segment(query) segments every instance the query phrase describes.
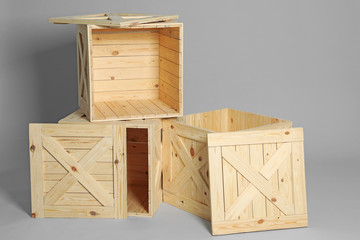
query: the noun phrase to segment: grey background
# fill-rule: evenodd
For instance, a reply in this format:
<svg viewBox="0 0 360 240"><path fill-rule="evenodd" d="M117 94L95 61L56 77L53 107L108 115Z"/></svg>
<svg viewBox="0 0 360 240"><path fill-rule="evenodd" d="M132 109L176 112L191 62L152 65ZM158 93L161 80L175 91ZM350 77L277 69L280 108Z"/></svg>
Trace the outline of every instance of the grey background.
<svg viewBox="0 0 360 240"><path fill-rule="evenodd" d="M228 107L292 120L296 126L304 127L308 205L310 227L303 229L285 230L225 236L217 239L256 239L260 238L295 239L358 239L360 219L359 164L360 110L359 78L360 68L360 1L333 0L233 1L120 1L75 1L63 0L59 1L37 0L27 1L1 0L0 11L0 146L0 239L38 239L50 237L54 239L94 239L105 236L101 239L131 239L144 238L165 239L170 236L175 239L210 239L210 224L199 218L163 203L154 218L131 218L127 220L45 219L31 219L28 145L28 122L54 122L77 109L75 25L54 25L47 22L48 17L108 12L179 14L184 25L184 110L186 114Z"/></svg>

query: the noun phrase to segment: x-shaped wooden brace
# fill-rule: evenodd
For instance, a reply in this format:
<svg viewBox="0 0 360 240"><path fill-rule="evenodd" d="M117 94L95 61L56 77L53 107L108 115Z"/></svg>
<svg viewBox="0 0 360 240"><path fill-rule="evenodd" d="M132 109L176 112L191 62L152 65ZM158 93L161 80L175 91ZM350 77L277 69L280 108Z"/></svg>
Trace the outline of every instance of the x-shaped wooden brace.
<svg viewBox="0 0 360 240"><path fill-rule="evenodd" d="M84 41L87 41L83 33L79 32L78 40L77 43L79 58L78 57L80 66L78 70L79 72L79 86L81 86L80 92L80 96L83 96L81 95L85 94L86 101L90 100L89 99L88 92L88 88L87 81L86 81L88 77L87 64L88 62L87 51L85 48Z"/></svg>
<svg viewBox="0 0 360 240"><path fill-rule="evenodd" d="M70 155L69 155L57 141L50 137L42 137L43 146L68 172L65 177L60 180L46 195L44 198L45 205L51 205L55 203L72 185L78 181L104 206L113 206L113 198L108 193L87 171L91 168L98 158L102 156L111 146L112 142L112 138L104 138L101 140L78 162Z"/></svg>
<svg viewBox="0 0 360 240"><path fill-rule="evenodd" d="M198 162L198 159L200 156L207 148L206 146L193 157L189 153L186 149L186 147L181 139L175 134L170 134L170 138L173 145L180 158L185 166L173 181L168 191L174 192L178 192L181 187L184 186L187 181L192 178L196 186L200 192L206 196L209 196L209 189L207 184L201 176L198 170L203 167L208 161L203 161L199 164L195 165L194 162ZM205 197L205 203L209 205L209 197ZM205 159L207 159L207 156L201 156Z"/></svg>
<svg viewBox="0 0 360 240"><path fill-rule="evenodd" d="M144 23L157 22L172 20L178 17L176 16L171 16L151 15L145 15L127 14L107 13L106 16L108 16L109 23L114 25L125 26L136 25Z"/></svg>
<svg viewBox="0 0 360 240"><path fill-rule="evenodd" d="M283 143L280 148L276 151L270 159L262 168L259 172L254 169L237 155L234 150L226 148L222 148L222 157L248 180L250 183L247 187L235 200L231 206L225 212L225 216L227 219L239 216L256 196L260 192L286 215L294 214L294 205L290 202L289 202L285 196L271 185L268 181L281 165L291 154L291 143Z"/></svg>

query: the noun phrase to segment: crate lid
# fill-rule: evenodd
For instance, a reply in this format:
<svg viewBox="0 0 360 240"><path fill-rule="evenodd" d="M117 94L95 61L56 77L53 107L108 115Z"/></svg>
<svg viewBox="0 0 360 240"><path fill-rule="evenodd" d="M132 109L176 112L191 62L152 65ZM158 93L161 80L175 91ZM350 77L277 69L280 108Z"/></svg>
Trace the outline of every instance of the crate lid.
<svg viewBox="0 0 360 240"><path fill-rule="evenodd" d="M61 17L49 18L49 22L60 24L77 24L98 25L103 26L122 27L126 27L138 25L142 24L151 23L171 21L178 18L178 15L153 15L137 14L115 13L104 13L100 14L85 15L73 16L69 16Z"/></svg>

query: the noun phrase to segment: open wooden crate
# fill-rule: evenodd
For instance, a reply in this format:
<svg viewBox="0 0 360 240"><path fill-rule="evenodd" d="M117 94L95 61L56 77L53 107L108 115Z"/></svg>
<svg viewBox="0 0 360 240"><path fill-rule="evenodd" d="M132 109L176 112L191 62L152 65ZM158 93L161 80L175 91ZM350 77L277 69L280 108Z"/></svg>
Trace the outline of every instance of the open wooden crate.
<svg viewBox="0 0 360 240"><path fill-rule="evenodd" d="M30 152L31 174L32 210L33 217L101 218L125 218L129 216L153 216L160 205L162 201L161 174L161 131L162 123L160 119L91 123L86 119L84 114L79 110L63 119L57 124L30 124Z"/></svg>
<svg viewBox="0 0 360 240"><path fill-rule="evenodd" d="M165 118L182 116L183 110L183 80L182 76L183 54L183 24L171 21L178 16L152 16L121 14L98 14L94 15L54 18L49 19L50 22L59 23L72 23L77 24L78 81L78 95L80 108L91 122L115 120L122 120L152 118Z"/></svg>
<svg viewBox="0 0 360 240"><path fill-rule="evenodd" d="M215 111L189 115L175 119L163 120L163 183L164 201L212 222L212 233L216 235L243 232L299 227L307 226L307 217L303 141L303 132L301 128L292 128L292 122L275 118L229 109L224 109Z"/></svg>

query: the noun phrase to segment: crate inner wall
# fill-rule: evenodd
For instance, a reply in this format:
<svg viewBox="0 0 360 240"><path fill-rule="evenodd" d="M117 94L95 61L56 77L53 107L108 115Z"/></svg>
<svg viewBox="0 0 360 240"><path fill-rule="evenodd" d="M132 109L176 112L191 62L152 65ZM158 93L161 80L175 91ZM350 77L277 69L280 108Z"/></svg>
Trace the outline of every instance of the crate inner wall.
<svg viewBox="0 0 360 240"><path fill-rule="evenodd" d="M174 117L182 114L182 27L156 28L126 29L106 28L90 28L88 32L89 62L82 65L89 65L90 98L88 102L90 119L92 121L133 119ZM80 90L78 96L83 97L84 90ZM80 82L79 89L84 89Z"/></svg>

